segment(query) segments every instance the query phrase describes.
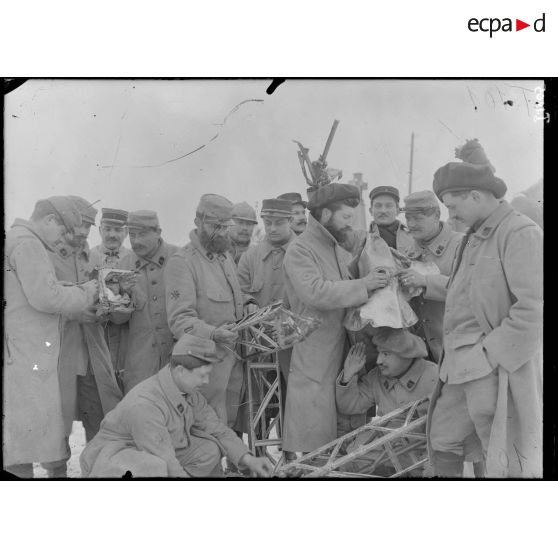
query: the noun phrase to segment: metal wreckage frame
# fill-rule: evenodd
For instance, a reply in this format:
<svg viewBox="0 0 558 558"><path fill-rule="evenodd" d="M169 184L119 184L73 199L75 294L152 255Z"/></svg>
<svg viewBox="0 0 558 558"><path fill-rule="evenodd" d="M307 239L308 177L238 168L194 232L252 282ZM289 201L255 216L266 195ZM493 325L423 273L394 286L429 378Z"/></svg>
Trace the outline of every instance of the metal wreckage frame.
<svg viewBox="0 0 558 558"><path fill-rule="evenodd" d="M293 461L285 462L283 455L276 459L269 452L270 447L281 449L283 428L283 397L277 351L289 348L304 338L321 324L319 319L297 315L283 307L281 301L260 309L238 321L232 329L240 334L241 355L236 356L244 361L244 371L248 394L248 435L249 447L255 455L268 457L275 465L275 476L286 477L395 478L419 472L428 461L425 430L426 416L419 416L418 407L428 399L415 401L380 417L376 417L366 424ZM299 147L298 156L304 177L309 186L309 193L341 177L341 171L328 169L326 159L339 122L335 119L323 152L317 161L311 162L308 150L300 142L293 140Z"/></svg>

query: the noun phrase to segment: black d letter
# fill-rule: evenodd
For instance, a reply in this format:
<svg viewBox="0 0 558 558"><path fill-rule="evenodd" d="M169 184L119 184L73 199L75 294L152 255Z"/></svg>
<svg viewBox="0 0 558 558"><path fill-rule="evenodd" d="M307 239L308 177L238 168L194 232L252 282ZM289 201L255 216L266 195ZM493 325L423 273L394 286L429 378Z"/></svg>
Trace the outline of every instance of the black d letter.
<svg viewBox="0 0 558 558"><path fill-rule="evenodd" d="M543 13L541 18L535 20L533 27L536 32L545 32L545 13ZM539 30L538 26L539 22L542 22L542 26Z"/></svg>

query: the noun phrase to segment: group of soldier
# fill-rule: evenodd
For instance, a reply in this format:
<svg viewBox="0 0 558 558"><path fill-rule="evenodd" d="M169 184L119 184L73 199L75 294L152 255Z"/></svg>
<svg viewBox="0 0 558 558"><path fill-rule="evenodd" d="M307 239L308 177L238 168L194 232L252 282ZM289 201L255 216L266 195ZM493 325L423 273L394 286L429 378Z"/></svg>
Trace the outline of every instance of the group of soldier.
<svg viewBox="0 0 558 558"><path fill-rule="evenodd" d="M241 439L246 429L246 376L238 356L236 322L257 309L281 301L296 314L319 317L319 327L291 349L279 350L278 359L285 396L282 450L287 461L314 450L364 422L375 413L383 415L411 401L429 397L427 432L431 476L462 477L465 461L474 462L476 476L540 476L542 472L542 229L503 200L507 187L486 163L450 162L434 173L433 190L418 191L401 200L398 189L383 185L370 190L371 230L356 231L351 227L362 193L355 185L331 183L308 192L308 202L295 192L262 201L260 214L266 235L258 242L252 241L258 220L255 210L245 202L234 204L219 194L204 194L199 201L188 245L179 248L164 241L158 215L152 210L131 211L103 208L100 218L101 245L89 249L87 239L98 210L78 196L57 196L38 201L29 220L16 219L5 239L4 468L19 477L33 477L33 463L41 463L51 477L66 477L73 420L82 420L87 444L80 458L83 477L147 476L198 477L223 475L224 457L228 468L265 477L273 473L269 459L253 455ZM419 320L410 329L366 328L354 333L343 327L347 310L364 305L375 291L386 287L394 277L375 267L361 275L356 264L366 243L379 254L394 250L412 260L435 263L440 273L425 276L410 267L396 274L400 287L422 289L410 303ZM131 309L98 316L99 285L93 270L111 268L136 272L121 285L132 301ZM441 220L440 201L448 208L451 220L467 229L465 235ZM122 245L128 235L131 251ZM396 217L403 212L406 226Z"/></svg>

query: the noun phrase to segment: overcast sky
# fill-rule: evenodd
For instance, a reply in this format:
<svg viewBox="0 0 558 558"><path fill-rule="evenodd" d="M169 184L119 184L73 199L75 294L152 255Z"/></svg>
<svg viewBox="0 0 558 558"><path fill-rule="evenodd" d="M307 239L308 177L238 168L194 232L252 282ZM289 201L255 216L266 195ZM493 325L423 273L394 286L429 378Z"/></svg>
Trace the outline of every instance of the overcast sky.
<svg viewBox="0 0 558 558"><path fill-rule="evenodd" d="M334 119L341 120L328 159L329 166L343 170L343 180L350 180L354 172L362 172L370 187L388 184L398 187L402 195L407 195L411 131L415 133L413 190L431 189L433 173L442 165L454 159L454 148L470 138L479 138L500 177L508 184L508 199L543 177L543 126L534 119L536 81L404 80L353 81L305 80L284 82L271 96L265 93L269 80L182 81L116 80L30 80L5 97L5 210L7 227L15 217L29 218L36 199L57 194L77 194L96 204L96 208L152 209L158 212L165 240L181 245L187 242L199 196L206 192L219 193L236 202L245 200L252 204L290 190L305 194L306 186L299 165L293 138L308 146L313 160L320 154ZM99 243L98 231L91 232L91 245ZM182 156L205 144L204 148L188 156Z"/></svg>

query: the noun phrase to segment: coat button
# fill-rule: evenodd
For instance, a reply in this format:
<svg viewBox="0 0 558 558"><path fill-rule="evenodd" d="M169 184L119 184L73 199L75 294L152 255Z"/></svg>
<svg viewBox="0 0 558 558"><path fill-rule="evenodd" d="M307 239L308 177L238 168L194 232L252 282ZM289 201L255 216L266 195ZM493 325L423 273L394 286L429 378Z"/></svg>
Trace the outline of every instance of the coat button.
<svg viewBox="0 0 558 558"><path fill-rule="evenodd" d="M157 300L157 296L155 295L154 294L152 298L155 302Z"/></svg>
<svg viewBox="0 0 558 558"><path fill-rule="evenodd" d="M156 285L157 283L157 281L156 280L152 280L151 283L152 285Z"/></svg>

